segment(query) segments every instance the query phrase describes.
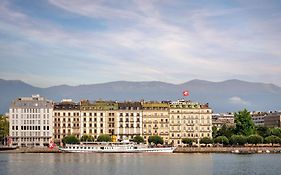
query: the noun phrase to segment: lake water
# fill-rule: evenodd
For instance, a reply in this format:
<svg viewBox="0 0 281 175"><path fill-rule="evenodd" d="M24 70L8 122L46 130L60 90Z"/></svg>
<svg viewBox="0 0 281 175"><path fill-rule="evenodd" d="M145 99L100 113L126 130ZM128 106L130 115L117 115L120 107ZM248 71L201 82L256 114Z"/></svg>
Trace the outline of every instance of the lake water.
<svg viewBox="0 0 281 175"><path fill-rule="evenodd" d="M143 154L139 153L135 154L117 154L83 153L46 154L48 153L37 154L25 153L27 154L11 153L0 153L0 175L212 175L210 174L219 175L272 175L281 174L281 154L252 154L248 155L226 154L181 154L177 153L171 154L169 153L165 154Z"/></svg>

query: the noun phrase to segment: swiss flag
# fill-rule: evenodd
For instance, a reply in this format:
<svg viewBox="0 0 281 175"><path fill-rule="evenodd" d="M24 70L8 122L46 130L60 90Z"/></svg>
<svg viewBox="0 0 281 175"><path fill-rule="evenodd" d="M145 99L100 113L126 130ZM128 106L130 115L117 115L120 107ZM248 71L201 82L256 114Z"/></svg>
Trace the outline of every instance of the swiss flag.
<svg viewBox="0 0 281 175"><path fill-rule="evenodd" d="M49 146L50 149L53 149L55 147L55 143L50 143Z"/></svg>
<svg viewBox="0 0 281 175"><path fill-rule="evenodd" d="M49 144L49 148L52 149L53 149L56 145L52 139L50 139Z"/></svg>
<svg viewBox="0 0 281 175"><path fill-rule="evenodd" d="M183 92L183 96L189 96L189 91L188 90L184 90Z"/></svg>

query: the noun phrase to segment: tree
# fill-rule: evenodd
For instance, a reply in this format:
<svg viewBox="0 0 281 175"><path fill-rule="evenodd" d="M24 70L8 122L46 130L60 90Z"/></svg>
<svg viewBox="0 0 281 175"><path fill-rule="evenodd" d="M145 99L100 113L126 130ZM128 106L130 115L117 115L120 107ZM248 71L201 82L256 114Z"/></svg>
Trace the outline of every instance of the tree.
<svg viewBox="0 0 281 175"><path fill-rule="evenodd" d="M0 145L2 142L2 145L5 141L4 142L5 136L6 138L9 134L9 123L7 119L8 118L2 115L0 115Z"/></svg>
<svg viewBox="0 0 281 175"><path fill-rule="evenodd" d="M62 142L65 144L76 144L80 143L79 139L75 136L74 135L70 135L65 137L62 139Z"/></svg>
<svg viewBox="0 0 281 175"><path fill-rule="evenodd" d="M110 135L104 134L102 134L98 136L97 141L100 142L111 142L112 141L112 137L111 139Z"/></svg>
<svg viewBox="0 0 281 175"><path fill-rule="evenodd" d="M193 139L189 138L183 138L182 141L182 143L186 144L190 146L192 145L193 141Z"/></svg>
<svg viewBox="0 0 281 175"><path fill-rule="evenodd" d="M272 135L265 138L265 143L271 143L272 145L275 144L281 144L281 139L278 137L274 135Z"/></svg>
<svg viewBox="0 0 281 175"><path fill-rule="evenodd" d="M214 139L214 143L219 143L225 145L229 144L229 139L225 136L219 136Z"/></svg>
<svg viewBox="0 0 281 175"><path fill-rule="evenodd" d="M245 109L241 111L238 111L240 112L234 114L235 119L236 129L235 127L236 134L248 136L254 134L255 130L255 126L253 122L251 117L250 112L249 112Z"/></svg>
<svg viewBox="0 0 281 175"><path fill-rule="evenodd" d="M144 138L138 135L133 138L133 142L136 142L137 144L142 143L144 142Z"/></svg>
<svg viewBox="0 0 281 175"><path fill-rule="evenodd" d="M155 136L149 136L148 141L150 144L153 143L156 145L159 144L163 144L164 140L163 142L163 138L157 135L153 135Z"/></svg>
<svg viewBox="0 0 281 175"><path fill-rule="evenodd" d="M213 138L217 137L218 132L218 128L215 126L213 126L212 129L212 136Z"/></svg>
<svg viewBox="0 0 281 175"><path fill-rule="evenodd" d="M247 138L245 136L241 135L235 135L231 136L230 140L229 140L232 145L243 145L247 143Z"/></svg>
<svg viewBox="0 0 281 175"><path fill-rule="evenodd" d="M281 128L272 128L271 131L271 135L274 135L280 138L281 138Z"/></svg>
<svg viewBox="0 0 281 175"><path fill-rule="evenodd" d="M262 126L257 126L256 129L256 133L264 138L265 138L271 135L270 129L268 127Z"/></svg>
<svg viewBox="0 0 281 175"><path fill-rule="evenodd" d="M247 138L247 142L250 144L256 144L254 145L258 144L263 143L263 137L262 137L259 135L251 135Z"/></svg>
<svg viewBox="0 0 281 175"><path fill-rule="evenodd" d="M94 141L94 140L93 136L85 134L80 138L81 143L82 142L90 142Z"/></svg>
<svg viewBox="0 0 281 175"><path fill-rule="evenodd" d="M230 138L234 133L234 128L232 127L227 127L224 123L219 131L218 129L217 137L218 136L227 136L225 137Z"/></svg>
<svg viewBox="0 0 281 175"><path fill-rule="evenodd" d="M213 140L211 138L207 137L202 137L204 138L200 139L200 144L205 144L205 145L213 143Z"/></svg>

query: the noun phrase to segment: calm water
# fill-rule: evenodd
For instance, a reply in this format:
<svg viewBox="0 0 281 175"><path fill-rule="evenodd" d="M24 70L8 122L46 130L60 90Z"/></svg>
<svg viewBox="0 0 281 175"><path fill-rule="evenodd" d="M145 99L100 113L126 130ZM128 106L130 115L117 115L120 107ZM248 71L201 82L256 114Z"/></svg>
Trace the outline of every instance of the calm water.
<svg viewBox="0 0 281 175"><path fill-rule="evenodd" d="M259 175L257 174L275 175L281 173L281 154L240 155L230 154L109 154L79 153L57 154L14 154L0 153L0 175L83 175L154 175L207 175L211 174L220 175L229 174L238 175Z"/></svg>

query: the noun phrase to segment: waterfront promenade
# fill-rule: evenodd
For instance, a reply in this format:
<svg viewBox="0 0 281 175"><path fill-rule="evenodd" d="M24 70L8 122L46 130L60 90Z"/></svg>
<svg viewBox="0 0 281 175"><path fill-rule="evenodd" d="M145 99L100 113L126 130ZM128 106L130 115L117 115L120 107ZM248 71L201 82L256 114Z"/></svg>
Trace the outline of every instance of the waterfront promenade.
<svg viewBox="0 0 281 175"><path fill-rule="evenodd" d="M281 147L256 147L252 146L254 147L177 147L177 149L173 152L176 153L231 153L239 151L239 153L276 153L280 153L281 149Z"/></svg>
<svg viewBox="0 0 281 175"><path fill-rule="evenodd" d="M241 153L281 153L281 147L256 147L252 146L254 147L177 147L174 153L232 153L238 150L240 154ZM57 148L50 149L46 147L29 147L31 148L25 147L21 147L23 148L19 148L11 150L4 150L0 151L0 153L8 153L6 152L13 153L61 153L61 151Z"/></svg>

